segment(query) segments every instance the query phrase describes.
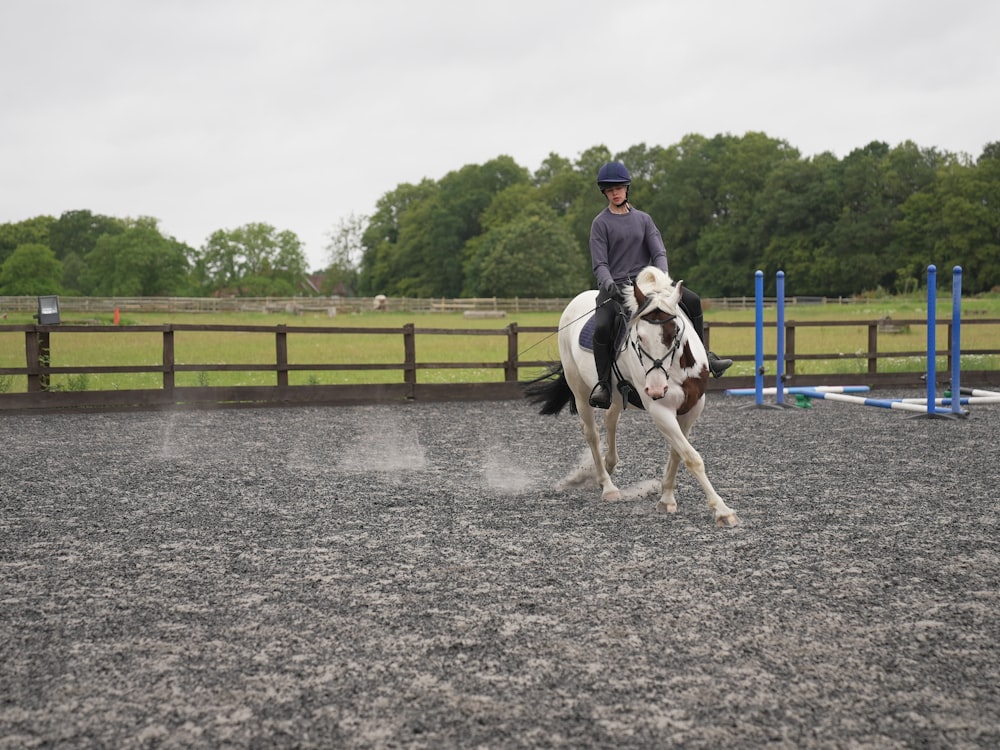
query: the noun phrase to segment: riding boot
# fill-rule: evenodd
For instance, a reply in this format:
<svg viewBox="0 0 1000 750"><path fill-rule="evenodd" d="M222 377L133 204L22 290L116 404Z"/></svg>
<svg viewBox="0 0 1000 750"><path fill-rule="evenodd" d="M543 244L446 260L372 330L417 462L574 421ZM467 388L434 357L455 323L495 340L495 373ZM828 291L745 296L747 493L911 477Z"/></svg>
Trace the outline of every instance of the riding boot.
<svg viewBox="0 0 1000 750"><path fill-rule="evenodd" d="M709 369L713 377L719 378L733 364L733 360L728 358L721 358L711 351L707 351ZM690 317L691 322L700 340L704 343L704 339L703 316L699 315L695 317Z"/></svg>
<svg viewBox="0 0 1000 750"><path fill-rule="evenodd" d="M598 375L598 381L593 389L589 399L590 405L595 408L606 409L610 408L612 400L611 380L612 360L611 349L613 345L599 344L594 341L594 354L596 367Z"/></svg>

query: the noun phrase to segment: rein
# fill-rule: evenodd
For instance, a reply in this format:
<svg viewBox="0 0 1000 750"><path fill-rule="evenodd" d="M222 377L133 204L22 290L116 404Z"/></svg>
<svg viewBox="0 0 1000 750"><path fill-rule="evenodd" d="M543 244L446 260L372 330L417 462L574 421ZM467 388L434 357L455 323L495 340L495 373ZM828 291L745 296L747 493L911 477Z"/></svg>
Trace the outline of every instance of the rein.
<svg viewBox="0 0 1000 750"><path fill-rule="evenodd" d="M565 325L558 327L556 331L549 334L530 346L518 352L519 359L526 353L532 349L540 345L552 337L557 336L559 332L569 327L580 320L592 315L598 308L602 307L613 300L609 298L603 302L579 316L575 319L566 323Z"/></svg>

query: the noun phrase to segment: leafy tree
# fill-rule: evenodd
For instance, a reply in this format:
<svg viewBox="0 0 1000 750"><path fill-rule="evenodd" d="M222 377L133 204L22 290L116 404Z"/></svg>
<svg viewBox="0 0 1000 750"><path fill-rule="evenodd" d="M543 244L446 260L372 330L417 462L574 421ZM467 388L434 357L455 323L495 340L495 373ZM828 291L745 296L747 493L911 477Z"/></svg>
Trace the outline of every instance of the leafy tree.
<svg viewBox="0 0 1000 750"><path fill-rule="evenodd" d="M923 279L927 264L963 265L968 293L1000 287L1000 142L987 144L978 160L903 143L895 147L876 140L838 160L831 152L807 160L782 140L751 132L742 136L689 134L668 147L639 143L613 156L603 144L587 149L572 160L551 152L532 175L506 155L451 171L441 179L404 184L383 195L370 218L350 216L330 235L328 281L365 294L452 296L528 288L527 273L518 274L514 259L547 278L575 278L580 289L593 284L588 248L591 221L606 203L594 184L598 168L610 159L623 160L633 175L632 202L652 215L663 235L672 273L704 295L746 295L755 269L764 268L771 286L775 270L783 269L796 294L850 295L874 288L910 290ZM180 293L192 290L264 295L298 294L306 262L296 235L260 223L214 234L198 253L160 234L153 219L120 219L81 210L0 225L0 267L24 245L48 246L62 266L62 293ZM45 257L28 254L43 266L18 270L27 277L48 273ZM539 237L553 244L544 252L524 254Z"/></svg>
<svg viewBox="0 0 1000 750"><path fill-rule="evenodd" d="M306 260L300 240L292 231L277 231L273 226L263 223L252 223L233 230L219 230L214 232L198 254L195 266L195 277L209 290L227 292L240 295L267 296L284 296L301 291L300 283L306 271Z"/></svg>
<svg viewBox="0 0 1000 750"><path fill-rule="evenodd" d="M362 264L362 287L405 296L458 296L463 286L463 249L467 241L481 234L480 215L490 204L495 195L510 185L529 180L529 174L509 157L503 156L481 165L469 165L448 174L435 185L422 185L419 189L407 191L410 199L398 213L390 213L398 205L383 204L381 208L390 210L389 214L376 213L377 233L365 233L366 254L375 253Z"/></svg>
<svg viewBox="0 0 1000 750"><path fill-rule="evenodd" d="M711 223L714 213L714 199L717 179L714 174L716 157L712 145L704 136L689 133L679 143L656 153L649 182L657 188L645 193L645 200L635 202L637 206L650 213L661 232L667 252L671 273L686 277L698 261L698 243L701 233ZM707 293L702 279L697 284L692 281L692 288L697 288L702 293Z"/></svg>
<svg viewBox="0 0 1000 750"><path fill-rule="evenodd" d="M48 216L38 216L21 222L0 224L0 263L2 263L21 245L33 244L49 246L49 233L51 225L56 221L54 217Z"/></svg>
<svg viewBox="0 0 1000 750"><path fill-rule="evenodd" d="M64 259L73 252L84 259L89 252L95 248L99 238L105 235L114 235L122 233L127 227L126 220L95 214L88 210L76 210L63 213L49 228L49 245L59 259Z"/></svg>
<svg viewBox="0 0 1000 750"><path fill-rule="evenodd" d="M531 179L537 190L532 199L550 207L560 216L576 247L577 263L586 269L580 288L586 288L594 283L590 268L589 241L590 228L594 218L607 204L596 185L596 175L601 166L613 158L606 146L597 146L583 152L575 163L556 154L550 154Z"/></svg>
<svg viewBox="0 0 1000 750"><path fill-rule="evenodd" d="M182 295L189 291L189 259L192 249L170 237L164 237L160 232L155 219L145 217L128 221L123 233L105 234L98 238L96 246L85 257L86 268L80 277L88 293L98 296L157 296Z"/></svg>
<svg viewBox="0 0 1000 750"><path fill-rule="evenodd" d="M897 223L897 242L893 252L897 265L897 289L909 289L924 278L927 266L932 263L948 269L955 265L963 266L963 290L970 293L987 291L1000 286L1000 150L987 147L976 164L951 160L939 167L935 183L927 189L912 194L900 208L901 218Z"/></svg>
<svg viewBox="0 0 1000 750"><path fill-rule="evenodd" d="M840 216L830 232L828 273L826 284L830 294L845 295L858 291L883 287L893 279L895 266L885 262L886 250L891 243L896 208L894 199L888 190L887 162L890 150L884 142L872 142L863 148L852 151L840 164L837 169L840 184L841 202Z"/></svg>
<svg viewBox="0 0 1000 750"><path fill-rule="evenodd" d="M353 214L341 220L336 228L328 235L329 239L326 249L329 266L326 268L322 291L329 295L341 288L351 293L357 289L360 264L364 250L363 241L366 217Z"/></svg>
<svg viewBox="0 0 1000 750"><path fill-rule="evenodd" d="M375 211L361 237L363 249L359 278L359 293L371 296L392 291L396 280L406 275L407 270L400 256L398 245L402 218L411 207L426 199L438 189L436 183L428 179L417 185L404 183L378 200Z"/></svg>
<svg viewBox="0 0 1000 750"><path fill-rule="evenodd" d="M442 197L440 188L429 198L411 207L401 219L401 231L399 241L394 249L398 262L406 269L405 273L394 279L390 287L391 293L412 297L457 296L461 289L453 286L456 279L461 280L461 250L465 241L475 235L463 236L463 218L450 209L450 204Z"/></svg>
<svg viewBox="0 0 1000 750"><path fill-rule="evenodd" d="M34 243L20 245L0 266L0 295L12 296L29 295L61 294L60 280L62 275L61 263L46 245Z"/></svg>
<svg viewBox="0 0 1000 750"><path fill-rule="evenodd" d="M581 277L583 273L576 244L567 229L558 221L558 217L549 209L551 215L546 218L538 212L523 216L489 231L475 242L473 251L466 262L466 296L531 297L551 297L572 296L581 290Z"/></svg>
<svg viewBox="0 0 1000 750"><path fill-rule="evenodd" d="M63 271L62 284L66 294L79 296L83 294L83 289L86 288L87 268L86 261L75 252L71 252L62 260Z"/></svg>
<svg viewBox="0 0 1000 750"><path fill-rule="evenodd" d="M471 296L533 296L537 297L570 296L588 287L589 279L589 254L583 255L565 223L555 210L537 199L539 189L526 184L517 184L498 194L482 216L484 233L466 244L464 266L465 286L462 293Z"/></svg>
<svg viewBox="0 0 1000 750"><path fill-rule="evenodd" d="M822 295L834 260L829 250L828 236L839 215L840 195L838 187L830 178L832 169L837 163L836 156L826 152L810 160L788 161L774 166L758 198L753 231L764 251L757 264L765 273L765 292L773 295L775 272L783 270L799 295Z"/></svg>
<svg viewBox="0 0 1000 750"><path fill-rule="evenodd" d="M658 187L647 209L660 226L668 252L671 274L676 278L683 278L703 295L739 294L744 292L763 249L758 235L754 233L756 202L770 172L776 165L799 159L799 154L786 143L759 133L749 133L744 136L718 135L711 139L688 135L676 148L652 152L645 167L650 173L650 181Z"/></svg>

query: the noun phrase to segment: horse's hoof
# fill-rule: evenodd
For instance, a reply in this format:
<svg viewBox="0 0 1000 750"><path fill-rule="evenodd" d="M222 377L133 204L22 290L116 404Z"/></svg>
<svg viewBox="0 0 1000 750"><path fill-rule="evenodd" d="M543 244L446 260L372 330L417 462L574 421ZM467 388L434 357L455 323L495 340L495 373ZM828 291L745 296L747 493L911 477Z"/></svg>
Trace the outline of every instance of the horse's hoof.
<svg viewBox="0 0 1000 750"><path fill-rule="evenodd" d="M660 513L677 513L677 507L676 503L669 504L659 501L656 506L656 511Z"/></svg>
<svg viewBox="0 0 1000 750"><path fill-rule="evenodd" d="M740 522L735 513L725 516L721 516L716 519L716 525L719 527L736 527Z"/></svg>
<svg viewBox="0 0 1000 750"><path fill-rule="evenodd" d="M620 490L616 489L615 490L606 492L602 494L602 500L609 502L616 502L621 500L621 494Z"/></svg>

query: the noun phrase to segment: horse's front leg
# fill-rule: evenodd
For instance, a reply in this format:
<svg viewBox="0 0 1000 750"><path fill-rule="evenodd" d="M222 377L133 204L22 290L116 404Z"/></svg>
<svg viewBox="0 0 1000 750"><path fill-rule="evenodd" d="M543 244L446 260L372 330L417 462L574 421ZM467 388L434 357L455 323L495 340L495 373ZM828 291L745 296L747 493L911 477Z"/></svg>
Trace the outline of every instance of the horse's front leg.
<svg viewBox="0 0 1000 750"><path fill-rule="evenodd" d="M661 497L656 506L657 512L670 513L676 513L677 509L677 504L675 494L676 478L681 458L679 453L671 446L670 453L664 471L661 487Z"/></svg>
<svg viewBox="0 0 1000 750"><path fill-rule="evenodd" d="M690 443L684 435L680 437L686 445L681 447L680 452L686 467L696 478L706 494L708 505L714 512L715 521L717 526L736 526L739 522L736 514L717 493L707 475L703 459L700 454Z"/></svg>
<svg viewBox="0 0 1000 750"><path fill-rule="evenodd" d="M582 399L577 401L577 406L581 424L581 428L585 439L590 449L594 465L596 478L602 489L602 499L608 501L616 501L621 499L620 491L611 479L600 451L600 433L594 410L589 404L588 400Z"/></svg>
<svg viewBox="0 0 1000 750"><path fill-rule="evenodd" d="M707 475L703 459L698 451L691 444L673 412L667 409L654 410L653 416L658 427L671 444L671 461L675 451L687 468L696 478L706 494L708 505L714 512L715 521L718 526L735 526L739 522L736 514L717 493Z"/></svg>

